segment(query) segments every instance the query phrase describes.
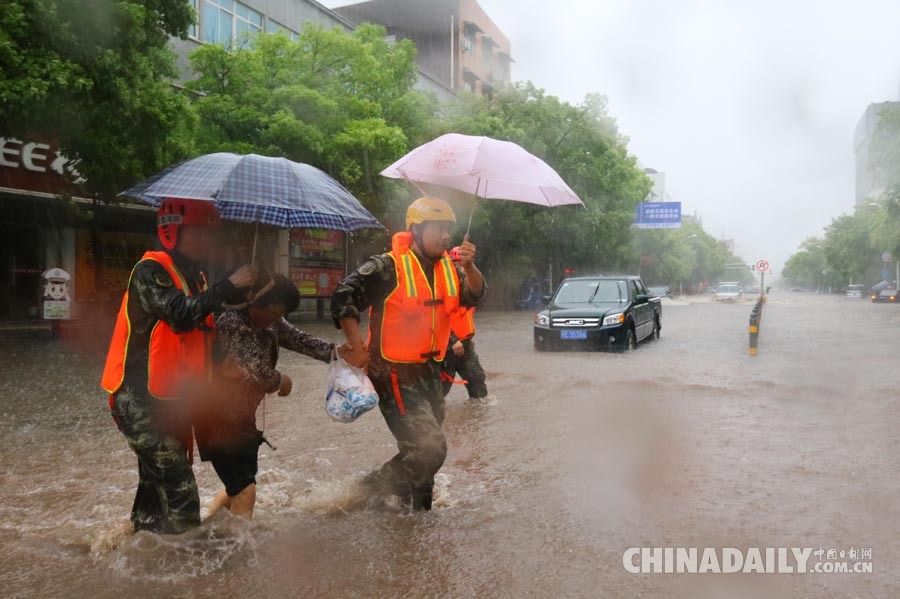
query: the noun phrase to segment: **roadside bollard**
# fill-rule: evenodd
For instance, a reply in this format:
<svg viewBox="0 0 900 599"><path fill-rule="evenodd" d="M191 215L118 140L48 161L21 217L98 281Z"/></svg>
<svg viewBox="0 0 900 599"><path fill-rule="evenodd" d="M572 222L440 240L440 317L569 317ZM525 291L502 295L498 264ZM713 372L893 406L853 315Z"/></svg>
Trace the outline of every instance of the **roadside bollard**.
<svg viewBox="0 0 900 599"><path fill-rule="evenodd" d="M749 354L752 355L757 355L759 327L761 322L761 320L763 301L761 298L754 307L751 313L749 325Z"/></svg>

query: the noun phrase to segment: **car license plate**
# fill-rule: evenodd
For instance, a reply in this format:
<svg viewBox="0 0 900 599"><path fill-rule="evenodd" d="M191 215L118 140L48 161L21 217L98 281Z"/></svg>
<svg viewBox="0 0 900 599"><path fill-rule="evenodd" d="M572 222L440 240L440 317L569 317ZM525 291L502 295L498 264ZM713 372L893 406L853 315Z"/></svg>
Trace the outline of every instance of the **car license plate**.
<svg viewBox="0 0 900 599"><path fill-rule="evenodd" d="M588 337L588 330L561 330L561 339L580 340L586 340Z"/></svg>

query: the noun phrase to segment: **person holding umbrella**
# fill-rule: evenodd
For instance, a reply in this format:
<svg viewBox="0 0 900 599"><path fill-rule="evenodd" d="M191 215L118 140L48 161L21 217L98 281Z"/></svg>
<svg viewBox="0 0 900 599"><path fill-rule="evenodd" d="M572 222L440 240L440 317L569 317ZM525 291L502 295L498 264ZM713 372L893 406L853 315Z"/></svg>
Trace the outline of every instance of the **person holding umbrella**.
<svg viewBox="0 0 900 599"><path fill-rule="evenodd" d="M449 341L451 316L460 306L473 307L484 297L486 288L482 274L475 265L476 246L467 240L460 245L458 267L452 263L447 253L456 216L444 200L423 196L412 203L406 212L406 231L393 235L391 252L371 257L341 282L332 296L332 315L336 326L344 331L348 346L343 356L353 367L366 368L379 396L382 415L397 441L399 452L378 470L365 477L365 485L374 491L395 494L408 501L415 510L429 510L432 506L434 478L446 458L447 448L443 432L444 402L441 384L441 366ZM369 313L369 340L364 344L359 331L360 312L367 309Z"/></svg>
<svg viewBox="0 0 900 599"><path fill-rule="evenodd" d="M212 313L225 303L240 301L256 280L256 270L244 265L228 277L208 287L203 268L210 251L213 230L221 225L215 205L207 201L165 198L158 209L158 234L163 250L146 252L133 269L122 301L100 384L109 394L109 403L113 418L137 457L139 482L131 514L133 529L176 534L200 525L199 495L188 454L193 444L186 400L191 393L202 386L209 374L213 329Z"/></svg>

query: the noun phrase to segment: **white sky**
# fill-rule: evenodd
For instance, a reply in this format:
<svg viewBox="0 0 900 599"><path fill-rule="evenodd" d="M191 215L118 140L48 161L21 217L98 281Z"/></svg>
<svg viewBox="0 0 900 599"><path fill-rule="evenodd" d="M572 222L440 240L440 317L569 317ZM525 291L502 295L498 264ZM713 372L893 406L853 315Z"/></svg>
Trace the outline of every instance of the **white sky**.
<svg viewBox="0 0 900 599"><path fill-rule="evenodd" d="M512 41L513 80L530 80L552 94L577 104L589 91L607 95L610 113L630 140L629 149L644 165L665 172L668 196L682 202L685 213L699 212L710 235L736 239L738 253L748 261L767 257L777 271L805 237L818 234L836 215L851 211L854 203L854 128L869 102L897 100L900 83L900 3L889 0L820 1L810 0L554 0L479 0L480 4ZM334 1L329 6L349 3Z"/></svg>

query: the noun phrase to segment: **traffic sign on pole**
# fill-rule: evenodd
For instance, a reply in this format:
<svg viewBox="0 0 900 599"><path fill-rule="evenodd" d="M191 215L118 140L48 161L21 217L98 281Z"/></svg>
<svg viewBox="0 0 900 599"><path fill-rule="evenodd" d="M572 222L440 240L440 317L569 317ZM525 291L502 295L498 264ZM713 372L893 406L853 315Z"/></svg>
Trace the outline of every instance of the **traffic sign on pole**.
<svg viewBox="0 0 900 599"><path fill-rule="evenodd" d="M755 262L756 270L760 272L765 272L769 270L769 264L767 260L762 259Z"/></svg>

